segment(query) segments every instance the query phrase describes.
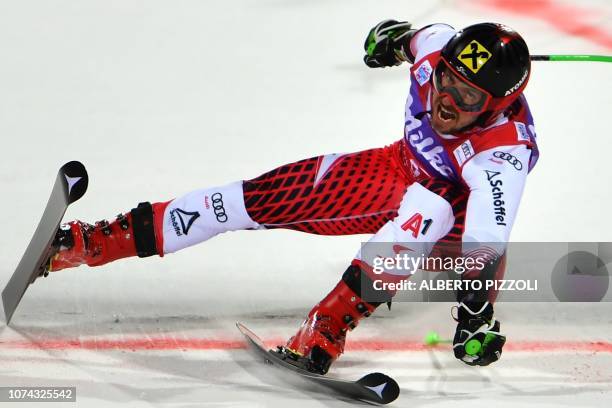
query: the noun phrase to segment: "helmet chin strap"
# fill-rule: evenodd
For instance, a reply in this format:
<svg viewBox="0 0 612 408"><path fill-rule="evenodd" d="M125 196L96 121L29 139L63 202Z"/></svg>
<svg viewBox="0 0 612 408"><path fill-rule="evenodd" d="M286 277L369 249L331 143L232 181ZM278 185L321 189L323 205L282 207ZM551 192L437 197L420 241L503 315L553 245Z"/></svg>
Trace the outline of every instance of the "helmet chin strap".
<svg viewBox="0 0 612 408"><path fill-rule="evenodd" d="M427 110L420 112L414 115L417 120L421 120L425 115L430 114L431 114L431 110Z"/></svg>
<svg viewBox="0 0 612 408"><path fill-rule="evenodd" d="M478 127L478 128L482 128L486 127L487 122L493 117L493 112L491 111L485 111L478 116L475 121L468 125L463 127L456 131L458 133L463 133L469 130L471 130Z"/></svg>

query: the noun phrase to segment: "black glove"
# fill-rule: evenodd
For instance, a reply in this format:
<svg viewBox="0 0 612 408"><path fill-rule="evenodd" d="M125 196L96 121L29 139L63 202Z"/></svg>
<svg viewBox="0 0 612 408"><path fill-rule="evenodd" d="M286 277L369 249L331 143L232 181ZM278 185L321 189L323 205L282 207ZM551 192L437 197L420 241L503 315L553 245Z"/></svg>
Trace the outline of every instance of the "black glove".
<svg viewBox="0 0 612 408"><path fill-rule="evenodd" d="M460 303L458 307L458 316L455 320L458 322L453 342L454 356L469 365L478 365L485 366L498 360L501 356L503 346L506 341L506 337L499 333L500 327L500 323L493 316L493 306L489 302L479 303L474 302L469 304Z"/></svg>
<svg viewBox="0 0 612 408"><path fill-rule="evenodd" d="M400 22L393 20L384 20L371 29L365 41L364 46L366 53L364 57L364 62L371 68L389 67L398 65L405 61L414 62L414 57L410 54L409 45L410 39L417 30L411 30L411 24L407 22Z"/></svg>

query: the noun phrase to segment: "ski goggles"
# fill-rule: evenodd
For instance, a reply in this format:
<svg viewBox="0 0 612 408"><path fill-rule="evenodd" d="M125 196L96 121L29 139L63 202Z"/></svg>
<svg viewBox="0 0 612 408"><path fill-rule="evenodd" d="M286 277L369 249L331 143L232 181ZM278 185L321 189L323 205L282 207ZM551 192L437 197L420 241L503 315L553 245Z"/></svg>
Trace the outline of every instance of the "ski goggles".
<svg viewBox="0 0 612 408"><path fill-rule="evenodd" d="M454 107L460 111L477 114L481 113L489 107L493 98L489 93L464 79L442 58L439 62L434 71L433 80L434 87L440 96L447 95Z"/></svg>

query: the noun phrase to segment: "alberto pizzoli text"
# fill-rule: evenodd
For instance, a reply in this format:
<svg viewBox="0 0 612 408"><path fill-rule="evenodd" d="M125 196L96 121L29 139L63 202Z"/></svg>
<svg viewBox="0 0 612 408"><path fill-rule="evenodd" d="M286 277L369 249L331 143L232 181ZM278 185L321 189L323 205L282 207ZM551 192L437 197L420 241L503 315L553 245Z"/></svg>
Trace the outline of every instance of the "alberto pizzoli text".
<svg viewBox="0 0 612 408"><path fill-rule="evenodd" d="M466 290L479 291L483 289L487 290L492 289L498 291L538 291L538 284L537 280L485 280L484 282L480 280L425 280L418 282L404 280L399 282L385 282L381 280L374 280L374 290L397 291L449 291Z"/></svg>

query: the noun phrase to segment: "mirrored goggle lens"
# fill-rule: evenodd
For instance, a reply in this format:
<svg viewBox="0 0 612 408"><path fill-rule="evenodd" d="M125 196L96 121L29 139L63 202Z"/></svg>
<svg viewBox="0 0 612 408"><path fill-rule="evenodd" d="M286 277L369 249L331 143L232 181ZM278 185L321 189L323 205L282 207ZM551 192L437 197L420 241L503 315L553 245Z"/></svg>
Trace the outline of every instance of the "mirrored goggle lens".
<svg viewBox="0 0 612 408"><path fill-rule="evenodd" d="M483 111L488 100L488 94L478 89L471 86L467 83L463 81L450 70L442 60L434 72L434 85L438 93L450 96L456 107L461 110L467 112L479 112Z"/></svg>

